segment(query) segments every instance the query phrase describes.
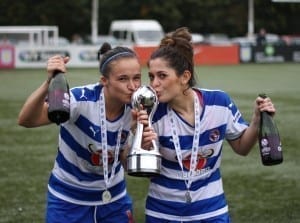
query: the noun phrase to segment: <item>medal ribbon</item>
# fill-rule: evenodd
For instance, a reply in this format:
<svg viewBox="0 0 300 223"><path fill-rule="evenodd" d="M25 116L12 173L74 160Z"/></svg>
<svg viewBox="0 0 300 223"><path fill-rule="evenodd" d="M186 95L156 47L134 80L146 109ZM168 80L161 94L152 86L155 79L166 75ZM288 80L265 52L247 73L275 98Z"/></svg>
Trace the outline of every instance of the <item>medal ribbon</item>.
<svg viewBox="0 0 300 223"><path fill-rule="evenodd" d="M106 189L107 189L111 182L111 181L115 175L115 170L117 165L120 147L121 141L121 135L123 127L124 121L124 117L122 118L118 132L117 138L117 142L114 155L114 162L112 166L111 175L109 179L108 176L108 155L107 136L106 115L105 104L104 91L102 87L102 90L100 94L100 104L99 102L100 110L100 115L101 135L101 141L102 155L103 171ZM125 115L125 111L126 107L125 105L123 116Z"/></svg>
<svg viewBox="0 0 300 223"><path fill-rule="evenodd" d="M186 187L188 191L192 183L193 174L195 170L197 161L198 150L199 146L200 130L200 104L197 96L195 92L194 93L194 106L195 126L192 149L191 157L190 162L190 167L189 172L187 177L187 181L185 178L185 181ZM174 117L174 112L169 106L168 108L168 117L171 124L171 131L175 149L177 158L182 171L184 178L184 171L182 158L182 154L180 146L179 137L177 132L176 129Z"/></svg>

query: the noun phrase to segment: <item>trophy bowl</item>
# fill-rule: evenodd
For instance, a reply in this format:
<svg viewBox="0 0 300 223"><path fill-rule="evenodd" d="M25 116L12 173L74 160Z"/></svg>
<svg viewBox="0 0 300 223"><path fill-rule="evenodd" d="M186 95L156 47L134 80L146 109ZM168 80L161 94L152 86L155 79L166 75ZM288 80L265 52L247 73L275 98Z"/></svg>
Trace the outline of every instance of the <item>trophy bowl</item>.
<svg viewBox="0 0 300 223"><path fill-rule="evenodd" d="M162 158L155 140L152 140L152 146L151 150L147 150L142 148L142 144L143 124L137 123L136 135L134 135L133 143L130 151L127 157L127 169L128 175L142 177L147 177L156 176L160 174L161 164L161 158ZM149 86L142 85L132 96L132 105L134 108L141 109L141 104L143 109L146 109L148 115L149 127L151 124L153 115L157 107L158 103L158 99L156 94L154 90Z"/></svg>

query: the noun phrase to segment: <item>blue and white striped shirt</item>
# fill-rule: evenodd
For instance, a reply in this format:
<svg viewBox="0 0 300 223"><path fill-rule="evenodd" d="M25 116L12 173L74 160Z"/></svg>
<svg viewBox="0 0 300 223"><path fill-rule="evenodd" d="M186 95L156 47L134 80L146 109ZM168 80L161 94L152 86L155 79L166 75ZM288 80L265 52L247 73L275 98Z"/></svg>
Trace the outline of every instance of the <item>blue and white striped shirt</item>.
<svg viewBox="0 0 300 223"><path fill-rule="evenodd" d="M101 141L100 110L99 98L102 86L98 84L93 84L71 89L71 109L70 120L62 124L60 128L58 151L54 166L50 178L48 186L49 191L56 196L62 199L76 204L87 205L102 205L102 192L106 189L103 172ZM110 178L112 165L114 161L114 153L117 142L117 136L121 121L124 121L121 139L121 148L126 144L130 128L131 117L130 106L126 106L124 113L116 120L112 121L106 120L107 129L108 159L109 176ZM127 194L124 178L124 170L119 160L115 171L115 175L108 188L112 196L111 202L123 197Z"/></svg>
<svg viewBox="0 0 300 223"><path fill-rule="evenodd" d="M178 114L174 116L176 128L178 134L184 169L183 172L177 160L176 151L173 142L170 121L168 118L168 105L164 103L159 104L158 108L153 118L153 127L158 134L159 138L160 152L163 156L162 163L162 170L160 176L152 178L146 204L146 214L157 218L178 221L194 221L214 217L228 212L228 206L224 194L220 169L222 150L222 144L225 139L232 140L237 138L241 135L248 125L244 120L236 106L230 98L225 92L218 90L195 89L199 94L203 108L200 119L200 137L196 170L193 175L193 180L190 188L190 192L192 199L192 203L187 203L185 196L187 190L185 181L187 178L189 171L194 132L194 127L189 124Z"/></svg>

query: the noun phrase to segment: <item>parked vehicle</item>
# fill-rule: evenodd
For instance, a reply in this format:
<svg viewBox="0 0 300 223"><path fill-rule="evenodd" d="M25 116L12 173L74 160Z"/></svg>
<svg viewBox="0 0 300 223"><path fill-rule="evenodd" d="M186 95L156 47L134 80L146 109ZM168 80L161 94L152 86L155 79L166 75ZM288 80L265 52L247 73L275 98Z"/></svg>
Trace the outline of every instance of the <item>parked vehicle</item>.
<svg viewBox="0 0 300 223"><path fill-rule="evenodd" d="M127 45L153 46L157 46L164 35L163 29L161 25L158 21L154 20L116 20L111 23L110 27L109 34L113 36L117 39L120 44Z"/></svg>
<svg viewBox="0 0 300 223"><path fill-rule="evenodd" d="M192 38L192 42L195 44L199 44L204 42L205 39L203 35L198 33L191 33Z"/></svg>

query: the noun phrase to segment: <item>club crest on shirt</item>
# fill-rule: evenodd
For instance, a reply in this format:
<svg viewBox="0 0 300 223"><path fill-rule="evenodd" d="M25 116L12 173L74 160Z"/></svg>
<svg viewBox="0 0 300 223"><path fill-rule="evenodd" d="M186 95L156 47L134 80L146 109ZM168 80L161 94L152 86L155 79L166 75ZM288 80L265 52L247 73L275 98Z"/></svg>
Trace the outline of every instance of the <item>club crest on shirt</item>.
<svg viewBox="0 0 300 223"><path fill-rule="evenodd" d="M197 161L196 170L200 170L204 168L205 167L207 162L207 158L211 157L213 155L214 151L213 149L205 149L204 151L200 151L198 152ZM191 154L183 158L183 166L188 170L190 169L191 155Z"/></svg>
<svg viewBox="0 0 300 223"><path fill-rule="evenodd" d="M93 144L88 144L88 149L91 154L90 159L91 157L91 163L95 166L103 166L102 153L102 149L98 147L98 148ZM109 165L113 164L114 160L114 155L113 151L108 150L108 165Z"/></svg>
<svg viewBox="0 0 300 223"><path fill-rule="evenodd" d="M102 152L102 148L91 143L87 146L89 152L91 153L91 163L95 166L103 166ZM126 142L128 136L128 132L122 130L120 142L120 146ZM112 165L114 161L114 151L108 150L108 165ZM94 136L99 133L92 128L91 126L90 129L94 134Z"/></svg>
<svg viewBox="0 0 300 223"><path fill-rule="evenodd" d="M219 140L220 136L220 131L218 129L214 129L210 131L209 136L209 140L212 142L217 142Z"/></svg>

